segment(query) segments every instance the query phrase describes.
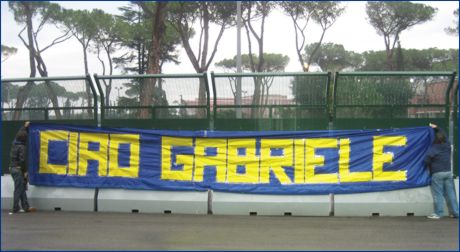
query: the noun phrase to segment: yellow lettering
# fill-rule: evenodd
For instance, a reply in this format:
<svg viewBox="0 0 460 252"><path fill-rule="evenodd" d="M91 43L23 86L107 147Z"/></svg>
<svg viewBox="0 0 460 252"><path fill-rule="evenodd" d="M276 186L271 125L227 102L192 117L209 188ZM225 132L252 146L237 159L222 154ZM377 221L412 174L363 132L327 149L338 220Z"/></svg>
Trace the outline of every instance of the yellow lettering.
<svg viewBox="0 0 460 252"><path fill-rule="evenodd" d="M259 180L259 158L255 155L256 145L256 139L228 139L228 183L257 183ZM238 167L245 169L243 172L238 172ZM246 152L243 154L238 152L239 148L242 152Z"/></svg>
<svg viewBox="0 0 460 252"><path fill-rule="evenodd" d="M110 134L110 140L109 171L108 176L115 177L120 177L137 178L139 175L139 167L140 145L139 140L140 136L137 134ZM129 144L129 153L130 151L129 160L129 167L120 167L118 162L119 158L119 150L120 144Z"/></svg>
<svg viewBox="0 0 460 252"><path fill-rule="evenodd" d="M296 184L300 184L305 183L305 140L303 139L295 139L294 142L295 150L295 154L294 183Z"/></svg>
<svg viewBox="0 0 460 252"><path fill-rule="evenodd" d="M393 160L393 153L383 152L385 146L405 146L407 141L406 137L402 136L374 136L373 143L373 181L407 181L407 171L383 171L383 167L385 163L391 163Z"/></svg>
<svg viewBox="0 0 460 252"><path fill-rule="evenodd" d="M188 181L192 181L193 163L193 155L176 155L176 160L175 164L172 164L172 147L193 147L193 142L192 138L186 138L168 137L164 136L162 139L162 166L161 179L167 180ZM173 165L182 165L184 169L180 170L172 170Z"/></svg>
<svg viewBox="0 0 460 252"><path fill-rule="evenodd" d="M338 143L337 139L321 138L316 139L306 139L306 169L305 167L306 173L306 183L338 183L338 178L337 173L327 174L315 174L315 167L324 166L324 160L325 160L324 156L318 155L315 154L315 150L321 148L337 148Z"/></svg>
<svg viewBox="0 0 460 252"><path fill-rule="evenodd" d="M283 166L293 166L293 139L261 139L261 154L260 177L260 183L269 183L270 171L271 170L273 171L275 176L277 177L281 184L291 184L292 182L285 172ZM278 156L271 156L272 149L281 149L282 155Z"/></svg>
<svg viewBox="0 0 460 252"><path fill-rule="evenodd" d="M69 142L68 161L68 175L77 175L77 171L78 145L78 139L79 135L78 133L70 132L69 137Z"/></svg>
<svg viewBox="0 0 460 252"><path fill-rule="evenodd" d="M78 176L87 176L88 161L98 161L98 176L107 176L107 171L108 141L108 134L96 133L80 133L80 139L78 169ZM90 147L95 149L90 149Z"/></svg>
<svg viewBox="0 0 460 252"><path fill-rule="evenodd" d="M339 170L340 182L362 182L371 181L372 179L372 174L369 170L369 172L350 172L349 166L350 158L350 139L340 139L339 158Z"/></svg>
<svg viewBox="0 0 460 252"><path fill-rule="evenodd" d="M227 139L216 139L196 138L195 159L195 168L194 181L201 182L203 181L203 177L204 171L205 166L216 166L216 181L222 183L226 181L226 174L227 164L226 160L227 150ZM206 148L216 148L216 155L212 156L206 156Z"/></svg>
<svg viewBox="0 0 460 252"><path fill-rule="evenodd" d="M39 173L52 174L64 175L68 172L66 170L68 165L49 164L49 158L48 154L49 150L49 141L64 141L68 142L69 131L49 130L51 131L40 131L40 156Z"/></svg>

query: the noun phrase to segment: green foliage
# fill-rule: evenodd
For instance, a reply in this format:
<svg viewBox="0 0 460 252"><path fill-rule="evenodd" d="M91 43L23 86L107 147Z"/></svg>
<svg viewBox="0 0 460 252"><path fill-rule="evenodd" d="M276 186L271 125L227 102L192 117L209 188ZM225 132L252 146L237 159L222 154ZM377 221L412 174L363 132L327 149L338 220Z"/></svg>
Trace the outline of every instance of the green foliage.
<svg viewBox="0 0 460 252"><path fill-rule="evenodd" d="M381 118L404 117L407 113L407 107L401 107L397 105L405 105L409 104L411 99L415 93L411 86L409 79L397 77L372 77L341 77L340 81L338 86L336 104L341 105L348 105L359 106L352 108L341 108L338 112L338 117L365 118Z"/></svg>
<svg viewBox="0 0 460 252"><path fill-rule="evenodd" d="M235 21L236 13L236 6L234 2L218 1L215 2L211 1L187 1L183 2L172 2L169 6L169 19L173 22L185 22L181 24L185 28L192 29L189 25L194 23L199 19L203 18L204 12L206 10L206 18L209 19L210 23L214 23L220 25L231 25Z"/></svg>
<svg viewBox="0 0 460 252"><path fill-rule="evenodd" d="M458 49L444 49L431 48L422 50L414 49L402 49L401 52L403 56L403 69L406 71L458 71ZM386 67L386 51L367 51L362 54L364 59L364 65L358 70L363 71L383 71ZM397 58L392 61L396 63Z"/></svg>
<svg viewBox="0 0 460 252"><path fill-rule="evenodd" d="M6 61L9 57L17 53L17 48L13 47L6 46L2 44L1 46L2 58L2 62Z"/></svg>
<svg viewBox="0 0 460 252"><path fill-rule="evenodd" d="M66 27L63 29L69 29L76 38L80 41L87 42L85 41L91 40L95 37L98 32L98 27L96 18L101 14L99 10L94 10L90 11L86 10L80 10L64 9L63 12L64 18L62 24Z"/></svg>
<svg viewBox="0 0 460 252"><path fill-rule="evenodd" d="M153 30L152 23L146 18L146 14L139 5L135 3L132 3L119 9L123 13L118 18L122 21L117 28L117 35L121 44L128 52L121 56L114 58L114 62L127 73L133 72L140 74L144 74L147 70L148 57L152 42L152 36ZM178 34L168 22L166 25L166 31L162 45L161 52L161 65L167 62L179 63L177 51L177 47L180 43L180 39ZM144 4L154 12L154 3L145 2Z"/></svg>
<svg viewBox="0 0 460 252"><path fill-rule="evenodd" d="M291 17L294 25L296 50L299 62L304 71L308 71L309 67L317 53L318 50L323 40L325 33L335 22L338 17L344 12L345 8L341 6L340 2L326 1L313 2L307 1L301 1L297 2L281 2L279 3L285 14ZM322 29L322 33L317 43L314 43L315 46L310 49L308 54L311 56L307 59L307 63L304 62L304 57L302 54L306 40L306 29L310 19L319 24Z"/></svg>
<svg viewBox="0 0 460 252"><path fill-rule="evenodd" d="M415 25L428 21L432 19L437 9L424 4L414 3L402 1L389 2L383 1L376 1L374 2L368 2L366 6L366 12L368 16L370 24L377 30L378 34L383 36L392 35L398 36L403 31Z"/></svg>
<svg viewBox="0 0 460 252"><path fill-rule="evenodd" d="M393 55L395 46L399 39L400 33L418 24L423 23L432 19L437 9L433 8L428 5L408 2L384 2L377 1L375 2L368 2L366 6L366 12L370 23L376 30L378 34L384 37L385 47L387 58L387 65L386 70L394 70Z"/></svg>
<svg viewBox="0 0 460 252"><path fill-rule="evenodd" d="M9 1L8 4L10 9L13 13L15 21L21 24L25 24L27 20L26 19L27 12L30 11L33 17L41 16L41 25L48 23L54 23L58 22L66 16L62 14L62 10L59 4L53 3L48 2L50 1L30 1L26 2L20 1Z"/></svg>
<svg viewBox="0 0 460 252"><path fill-rule="evenodd" d="M1 85L1 98L3 103L10 103L13 99L13 98L17 96L20 87L16 85L12 84L8 82L2 82ZM12 105L14 104L10 104L10 107L14 106Z"/></svg>
<svg viewBox="0 0 460 252"><path fill-rule="evenodd" d="M444 30L449 34L456 36L458 36L459 32L459 8L458 8L453 12L455 20L454 18L454 22L453 20L454 25L453 27L449 27Z"/></svg>
<svg viewBox="0 0 460 252"><path fill-rule="evenodd" d="M364 63L362 67L358 70L363 71L383 71L387 68L386 63L387 59L386 52L384 51L367 51L362 54L364 59Z"/></svg>
<svg viewBox="0 0 460 252"><path fill-rule="evenodd" d="M326 106L327 96L327 84L328 86L327 78L322 76L295 76L291 83L291 90L297 105L322 106ZM282 114L289 118L288 114L292 116L292 113L296 113L297 117L303 117L301 118L312 117L325 117L324 110L315 108L303 108L298 111L295 111L287 108Z"/></svg>
<svg viewBox="0 0 460 252"><path fill-rule="evenodd" d="M285 55L280 54L264 53L264 63L263 67L262 72L283 72L289 62L289 57ZM220 67L229 70L236 71L236 55L231 59L225 59L214 64L216 67ZM241 57L242 63L242 67L243 71L251 71L251 66L250 59L248 54L242 54ZM253 59L256 66L259 62L259 58L253 53Z"/></svg>
<svg viewBox="0 0 460 252"><path fill-rule="evenodd" d="M296 104L301 105L324 105L326 100L326 91L328 83L326 77L320 76L295 76L291 83L292 94L295 96Z"/></svg>
<svg viewBox="0 0 460 252"><path fill-rule="evenodd" d="M340 5L340 2L334 1L320 1L316 2L313 2L312 16L313 20L319 24L320 24L323 29L327 29L328 28L335 23L336 19L344 12L345 8Z"/></svg>
<svg viewBox="0 0 460 252"><path fill-rule="evenodd" d="M305 52L304 57L311 60L311 62L316 64L321 67L322 71L337 72L349 67L355 69L359 67L362 63L362 57L360 54L350 51L346 51L343 46L339 44L329 43L322 44L318 48L318 44L319 43L313 43L305 46ZM316 47L319 49L316 52L312 57L311 56Z"/></svg>
<svg viewBox="0 0 460 252"><path fill-rule="evenodd" d="M312 11L316 4L315 2L309 1L280 1L279 4L285 14L291 17L296 20L301 19L305 19L309 17Z"/></svg>

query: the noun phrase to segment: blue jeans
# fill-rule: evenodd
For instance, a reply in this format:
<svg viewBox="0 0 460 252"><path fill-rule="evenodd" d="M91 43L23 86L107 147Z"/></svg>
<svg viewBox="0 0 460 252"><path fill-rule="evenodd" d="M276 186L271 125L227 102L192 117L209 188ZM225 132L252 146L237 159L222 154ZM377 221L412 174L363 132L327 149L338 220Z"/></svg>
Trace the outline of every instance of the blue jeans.
<svg viewBox="0 0 460 252"><path fill-rule="evenodd" d="M458 201L457 203L455 188L453 178L451 172L438 172L432 174L431 189L434 202L434 206L435 214L439 216L444 216L444 198L445 196L449 209L452 211L451 214L457 217L459 216L458 207Z"/></svg>
<svg viewBox="0 0 460 252"><path fill-rule="evenodd" d="M22 172L19 167L11 167L10 170L14 183L14 189L13 208L13 212L17 212L20 210L19 206L19 202L21 202L21 205L24 211L27 211L29 208L29 206L26 193L26 184L23 173Z"/></svg>

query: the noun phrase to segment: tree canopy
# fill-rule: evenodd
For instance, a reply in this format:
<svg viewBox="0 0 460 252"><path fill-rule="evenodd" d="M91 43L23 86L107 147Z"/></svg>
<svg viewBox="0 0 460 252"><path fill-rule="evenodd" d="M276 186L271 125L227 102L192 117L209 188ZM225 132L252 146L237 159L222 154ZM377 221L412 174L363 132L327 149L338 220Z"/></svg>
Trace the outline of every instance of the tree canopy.
<svg viewBox="0 0 460 252"><path fill-rule="evenodd" d="M17 53L17 48L13 47L10 47L2 44L1 46L2 58L2 62L6 61L9 57Z"/></svg>
<svg viewBox="0 0 460 252"><path fill-rule="evenodd" d="M326 43L318 46L318 43L314 43L306 46L305 49L305 53L303 57L307 58L309 62L314 63L321 67L321 71L327 71L334 72L341 71L346 68L350 68L357 69L362 62L362 57L360 54L350 51L345 50L343 45L331 43ZM312 55L312 54L316 48L316 53Z"/></svg>
<svg viewBox="0 0 460 252"><path fill-rule="evenodd" d="M454 26L452 27L447 27L445 30L447 33L456 36L458 36L459 30L459 8L457 8L453 13L455 20L454 18L454 22L453 20Z"/></svg>
<svg viewBox="0 0 460 252"><path fill-rule="evenodd" d="M263 67L262 72L283 72L289 62L289 57L285 55L279 54L268 53L264 53L264 57L265 63ZM225 59L214 64L218 67L232 71L236 72L236 55L231 59ZM247 54L241 55L242 67L243 71L251 71L252 65L251 67L251 63L250 56ZM253 55L252 57L255 64L259 64L259 57Z"/></svg>
<svg viewBox="0 0 460 252"><path fill-rule="evenodd" d="M384 37L385 46L387 57L387 70L393 70L394 66L392 60L393 55L396 44L399 41L401 32L402 32L418 24L423 23L432 19L437 10L430 6L423 4L407 2L403 1L399 2L384 2L377 1L375 2L368 2L366 6L366 12L370 23L376 30L378 34Z"/></svg>

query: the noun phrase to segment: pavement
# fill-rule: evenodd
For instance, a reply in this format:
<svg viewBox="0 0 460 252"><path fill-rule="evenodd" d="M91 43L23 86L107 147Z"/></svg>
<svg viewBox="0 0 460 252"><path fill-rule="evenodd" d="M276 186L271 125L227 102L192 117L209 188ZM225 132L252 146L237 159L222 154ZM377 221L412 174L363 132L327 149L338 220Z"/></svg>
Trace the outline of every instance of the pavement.
<svg viewBox="0 0 460 252"><path fill-rule="evenodd" d="M42 211L9 215L7 211L1 211L1 250L207 250L355 250L459 250L459 221L448 217L438 220L432 220L422 217L309 217L285 216L242 216L127 213L78 212L56 211Z"/></svg>

